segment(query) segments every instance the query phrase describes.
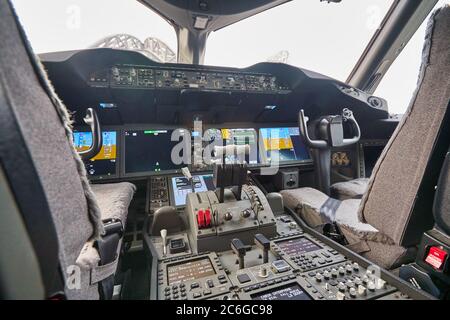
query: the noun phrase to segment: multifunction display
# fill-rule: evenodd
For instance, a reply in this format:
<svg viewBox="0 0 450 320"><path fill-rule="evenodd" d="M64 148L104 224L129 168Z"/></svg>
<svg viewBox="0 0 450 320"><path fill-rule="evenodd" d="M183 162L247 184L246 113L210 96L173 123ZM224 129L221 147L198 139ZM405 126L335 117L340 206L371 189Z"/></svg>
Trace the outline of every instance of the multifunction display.
<svg viewBox="0 0 450 320"><path fill-rule="evenodd" d="M169 265L167 268L167 280L169 285L180 282L194 280L209 276L215 275L216 273L210 259L206 257L197 260L193 260L173 265Z"/></svg>

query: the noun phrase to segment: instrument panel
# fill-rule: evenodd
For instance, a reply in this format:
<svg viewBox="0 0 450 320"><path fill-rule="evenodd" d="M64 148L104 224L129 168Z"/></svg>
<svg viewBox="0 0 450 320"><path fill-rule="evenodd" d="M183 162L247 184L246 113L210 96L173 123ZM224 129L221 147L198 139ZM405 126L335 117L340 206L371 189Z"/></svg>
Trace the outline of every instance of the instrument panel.
<svg viewBox="0 0 450 320"><path fill-rule="evenodd" d="M214 146L233 145L250 145L250 153L245 159L251 169L273 165L277 163L281 166L286 165L312 165L312 159L308 149L304 144L297 127L245 128L207 128L204 133L182 128L169 127L150 125L103 127L103 145L99 154L92 159L84 162L89 177L93 180L103 180L121 178L136 178L154 175L180 173L182 167L188 166L192 172L210 171L214 162L220 161L220 157L214 154ZM82 127L75 129L73 135L75 148L79 151L87 150L92 142L92 136L88 129ZM245 160L238 154L225 154L225 163Z"/></svg>
<svg viewBox="0 0 450 320"><path fill-rule="evenodd" d="M248 245L243 263L238 265L236 253L231 250L193 253L182 255L162 254L162 244L157 234L148 238L150 249L154 257L157 283L152 288L151 299L168 300L257 300L261 301L286 300L360 300L389 298L403 300L411 298L384 276L378 266L362 264L347 257L304 230L290 215L285 213L276 216L277 234L269 239L270 245L267 253L263 253L264 249L256 245ZM189 239L184 233L169 235L168 243L178 239ZM300 259L310 266L303 269L298 262ZM191 252L192 245L189 241L186 245L186 252Z"/></svg>
<svg viewBox="0 0 450 320"><path fill-rule="evenodd" d="M202 71L194 69L184 68L163 68L143 66L127 65L116 65L111 68L106 70L91 72L88 77L88 84L93 87L102 87L142 89L177 89L231 91L235 91L265 93L281 93L290 91L288 86L282 84L276 76L270 74L262 73L227 72L216 70L208 70Z"/></svg>

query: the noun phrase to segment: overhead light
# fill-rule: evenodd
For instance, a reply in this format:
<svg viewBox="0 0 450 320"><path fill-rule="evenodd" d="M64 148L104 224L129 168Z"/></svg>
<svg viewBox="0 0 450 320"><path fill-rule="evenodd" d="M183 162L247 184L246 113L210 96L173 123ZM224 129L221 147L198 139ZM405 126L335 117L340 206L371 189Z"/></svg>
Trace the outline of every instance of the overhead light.
<svg viewBox="0 0 450 320"><path fill-rule="evenodd" d="M206 29L207 25L209 21L209 17L205 16L196 16L195 19L194 24L194 28L197 29L203 30Z"/></svg>
<svg viewBox="0 0 450 320"><path fill-rule="evenodd" d="M267 110L273 110L277 108L277 106L275 105L266 105L264 109Z"/></svg>

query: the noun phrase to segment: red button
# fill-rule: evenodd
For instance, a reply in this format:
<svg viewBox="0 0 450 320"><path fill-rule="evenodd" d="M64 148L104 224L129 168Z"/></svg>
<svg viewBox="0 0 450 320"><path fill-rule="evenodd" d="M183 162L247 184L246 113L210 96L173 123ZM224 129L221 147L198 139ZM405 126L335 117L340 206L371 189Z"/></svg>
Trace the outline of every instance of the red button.
<svg viewBox="0 0 450 320"><path fill-rule="evenodd" d="M443 266L447 257L448 253L444 250L438 247L430 247L428 254L425 260L425 262L432 266L433 268L437 269L441 269Z"/></svg>

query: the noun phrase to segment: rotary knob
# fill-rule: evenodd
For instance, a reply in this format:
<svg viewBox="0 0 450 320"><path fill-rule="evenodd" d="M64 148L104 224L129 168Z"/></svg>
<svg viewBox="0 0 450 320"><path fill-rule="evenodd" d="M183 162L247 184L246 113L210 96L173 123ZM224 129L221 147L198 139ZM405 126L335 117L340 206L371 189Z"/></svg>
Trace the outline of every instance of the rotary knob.
<svg viewBox="0 0 450 320"><path fill-rule="evenodd" d="M228 221L232 220L233 216L231 212L229 211L227 211L224 216L224 218L227 222Z"/></svg>
<svg viewBox="0 0 450 320"><path fill-rule="evenodd" d="M241 214L243 218L249 218L251 215L251 211L248 209L244 209L246 210L243 210Z"/></svg>
<svg viewBox="0 0 450 320"><path fill-rule="evenodd" d="M345 274L345 270L344 267L340 266L338 270L340 275L344 275Z"/></svg>
<svg viewBox="0 0 450 320"><path fill-rule="evenodd" d="M321 282L323 278L322 274L318 273L316 273L315 278L317 282Z"/></svg>
<svg viewBox="0 0 450 320"><path fill-rule="evenodd" d="M331 273L332 277L336 278L338 276L338 272L334 267L331 271Z"/></svg>
<svg viewBox="0 0 450 320"><path fill-rule="evenodd" d="M352 287L352 288L349 289L349 293L352 298L356 298L357 294L357 293L356 289Z"/></svg>
<svg viewBox="0 0 450 320"><path fill-rule="evenodd" d="M345 268L346 272L348 273L352 273L353 269L352 265L348 264L347 264Z"/></svg>

